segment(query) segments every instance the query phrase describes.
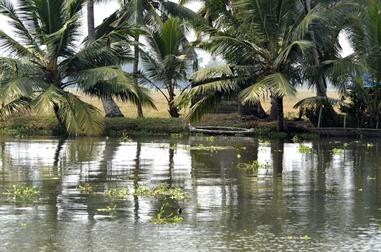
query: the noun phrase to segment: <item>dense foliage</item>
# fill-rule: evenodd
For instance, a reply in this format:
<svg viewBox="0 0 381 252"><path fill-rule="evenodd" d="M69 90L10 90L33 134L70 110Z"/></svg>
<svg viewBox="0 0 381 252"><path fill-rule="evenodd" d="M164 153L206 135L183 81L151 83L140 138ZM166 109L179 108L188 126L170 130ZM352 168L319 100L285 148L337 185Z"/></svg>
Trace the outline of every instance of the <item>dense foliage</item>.
<svg viewBox="0 0 381 252"><path fill-rule="evenodd" d="M102 98L106 116L121 115L112 97L133 102L138 108L138 115L143 116L141 106L146 103L154 106L144 86L154 87L166 98L170 117L179 117L181 107L187 104L190 108L188 118L192 120L200 119L203 115L216 109L220 103L227 99L237 99L241 104L250 106L254 116L265 117L261 102L266 97L270 97L272 107L268 119L277 121L278 131L284 130L283 97L296 94L298 86L306 85L316 90L316 96L305 99L296 104L316 126L339 126L344 118L336 112L346 113L348 126L377 128L380 122L381 94L380 90L381 76L381 0L358 1L350 0L200 0L202 7L197 14L183 5L192 1L181 0L177 3L166 0L131 0L119 1L121 8L106 19L98 27L94 27L94 0L20 0L16 1L0 0L0 14L7 17L14 33L0 30L0 45L5 56L0 58L1 117L6 118L15 113L30 110L40 115L49 111L53 112L61 126L70 134L95 134L102 130L103 121L97 108L84 102L71 91L76 89L86 94ZM207 51L222 62L198 69L196 49ZM88 36L81 44L78 40L81 12L85 5L88 10ZM343 57L340 53L339 37L345 34L354 48L353 54ZM329 82L335 87L343 98L339 101L326 96ZM125 64L132 64L133 72L129 74L121 69Z"/></svg>

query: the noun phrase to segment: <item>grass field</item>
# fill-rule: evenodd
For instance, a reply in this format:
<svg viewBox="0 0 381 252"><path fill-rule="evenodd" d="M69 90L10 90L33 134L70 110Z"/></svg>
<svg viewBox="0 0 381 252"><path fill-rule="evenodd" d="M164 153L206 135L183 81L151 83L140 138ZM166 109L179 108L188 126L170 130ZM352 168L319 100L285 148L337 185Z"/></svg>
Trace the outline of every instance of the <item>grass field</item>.
<svg viewBox="0 0 381 252"><path fill-rule="evenodd" d="M157 108L157 110L150 108L144 108L144 113L145 117L152 118L169 118L169 115L167 111L167 103L163 96L157 91L153 91L151 93ZM290 117L295 115L299 112L293 108L294 104L303 99L309 97L314 96L314 91L300 90L295 97L286 97L284 101L284 113L286 117ZM135 118L137 115L136 111L136 107L129 103L117 101L117 103L121 109L122 113L129 118ZM96 106L103 112L103 108L100 99L81 95L82 99ZM263 102L263 106L266 111L270 111L270 100L266 100ZM328 96L333 98L337 98L340 96L334 91L328 91ZM181 113L186 113L186 110Z"/></svg>

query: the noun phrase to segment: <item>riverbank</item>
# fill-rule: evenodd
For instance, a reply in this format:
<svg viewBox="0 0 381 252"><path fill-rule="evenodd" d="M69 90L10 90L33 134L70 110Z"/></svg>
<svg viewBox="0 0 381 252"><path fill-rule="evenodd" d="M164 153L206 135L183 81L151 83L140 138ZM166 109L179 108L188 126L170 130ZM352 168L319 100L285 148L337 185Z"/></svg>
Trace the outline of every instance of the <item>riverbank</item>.
<svg viewBox="0 0 381 252"><path fill-rule="evenodd" d="M130 136L146 136L179 134L184 135L189 134L188 122L184 119L160 118L143 118L139 119L133 118L109 118L105 120L105 128L102 135L111 137ZM254 128L253 136L257 136L269 138L285 138L300 133L305 133L301 126L294 126L295 122L288 122L289 128L289 133L282 133L276 132L276 122L259 121L248 118L242 118L235 114L229 115L224 115L213 115L205 117L204 120L194 124L196 126L224 126L246 128ZM0 122L0 134L3 135L18 137L35 136L58 136L63 134L58 125L54 117L46 117L38 118L32 115L15 117L6 121Z"/></svg>

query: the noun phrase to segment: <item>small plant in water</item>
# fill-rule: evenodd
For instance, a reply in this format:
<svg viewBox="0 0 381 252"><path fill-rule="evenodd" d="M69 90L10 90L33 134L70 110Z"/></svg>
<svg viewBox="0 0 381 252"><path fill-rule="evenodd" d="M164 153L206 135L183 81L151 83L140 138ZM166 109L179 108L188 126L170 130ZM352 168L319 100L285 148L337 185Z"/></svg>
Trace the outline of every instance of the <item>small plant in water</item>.
<svg viewBox="0 0 381 252"><path fill-rule="evenodd" d="M105 208L100 208L96 210L99 212L108 213L112 213L116 212L117 208L117 206L113 205L115 206L109 206Z"/></svg>
<svg viewBox="0 0 381 252"><path fill-rule="evenodd" d="M367 148L373 148L374 146L374 144L370 143L368 143L367 146Z"/></svg>
<svg viewBox="0 0 381 252"><path fill-rule="evenodd" d="M14 185L12 189L6 193L3 193L3 195L5 195L9 196L15 201L33 201L37 196L39 192L39 191L36 187L22 186L18 186Z"/></svg>
<svg viewBox="0 0 381 252"><path fill-rule="evenodd" d="M151 223L156 224L171 224L180 223L184 221L184 219L181 215L180 217L180 213L179 209L178 209L171 207L169 203L164 203L160 208L153 219L151 219Z"/></svg>
<svg viewBox="0 0 381 252"><path fill-rule="evenodd" d="M296 143L300 143L302 139L297 135L295 135L292 139L293 142Z"/></svg>
<svg viewBox="0 0 381 252"><path fill-rule="evenodd" d="M114 188L110 189L105 192L105 195L111 198L121 199L125 199L127 198L129 193L129 189L127 187L125 188Z"/></svg>
<svg viewBox="0 0 381 252"><path fill-rule="evenodd" d="M271 169L271 165L269 163L265 163L263 164L258 162L260 161L256 160L251 163L239 163L237 166L237 168L241 169L247 172L255 173L260 169L264 169L266 170Z"/></svg>
<svg viewBox="0 0 381 252"><path fill-rule="evenodd" d="M183 200L187 199L187 195L182 189L174 187L170 188L168 184L160 184L159 186L155 188L152 192L152 196L159 197L169 197L170 199L179 200Z"/></svg>
<svg viewBox="0 0 381 252"><path fill-rule="evenodd" d="M180 139L184 137L184 135L180 133L173 133L169 136L174 139Z"/></svg>
<svg viewBox="0 0 381 252"><path fill-rule="evenodd" d="M123 132L121 136L120 137L120 141L123 142L131 142L132 141L130 137L127 133Z"/></svg>
<svg viewBox="0 0 381 252"><path fill-rule="evenodd" d="M307 241L311 240L311 237L307 235L305 235L299 238L303 239L301 240Z"/></svg>
<svg viewBox="0 0 381 252"><path fill-rule="evenodd" d="M333 156L334 155L340 155L344 153L344 149L336 148L332 149Z"/></svg>
<svg viewBox="0 0 381 252"><path fill-rule="evenodd" d="M208 136L206 139L206 141L210 143L214 143L215 141L215 137L213 136Z"/></svg>
<svg viewBox="0 0 381 252"><path fill-rule="evenodd" d="M136 188L135 191L134 195L137 196L143 196L145 197L152 196L152 191L147 187L144 186L140 186Z"/></svg>
<svg viewBox="0 0 381 252"><path fill-rule="evenodd" d="M299 153L308 154L312 153L312 148L303 144L300 144L298 148Z"/></svg>
<svg viewBox="0 0 381 252"><path fill-rule="evenodd" d="M83 183L85 184L80 184L78 187L78 189L81 193L88 194L93 192L93 186L88 183Z"/></svg>

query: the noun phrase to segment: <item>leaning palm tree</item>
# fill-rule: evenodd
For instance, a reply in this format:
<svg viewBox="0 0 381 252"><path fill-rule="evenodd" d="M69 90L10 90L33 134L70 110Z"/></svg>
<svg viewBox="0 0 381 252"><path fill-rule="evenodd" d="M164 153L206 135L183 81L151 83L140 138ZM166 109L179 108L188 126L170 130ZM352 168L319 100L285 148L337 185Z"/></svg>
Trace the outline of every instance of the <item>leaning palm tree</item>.
<svg viewBox="0 0 381 252"><path fill-rule="evenodd" d="M92 43L79 50L76 39L79 34L80 24L80 12L85 0L56 0L48 3L37 0L19 1L17 5L12 4L10 0L0 0L0 14L6 16L16 35L16 39L0 29L0 45L10 56L0 58L0 84L2 107L0 111L1 118L6 118L16 112L32 109L39 115L49 112L53 112L60 126L70 134L75 135L84 133L91 134L99 133L102 129L103 121L97 108L83 101L76 95L70 92L73 88L94 96L110 95L134 102L136 104L143 100L152 103L143 90L134 84L131 78L117 66L131 60L128 44L124 39L120 40L121 29L105 34ZM128 28L124 27L123 33L127 32Z"/></svg>
<svg viewBox="0 0 381 252"><path fill-rule="evenodd" d="M170 18L164 22L159 21L158 28L152 32L149 36L146 36L147 44L146 49L141 51L142 65L142 76L141 80L145 83L154 87L164 96L168 104L168 111L171 117L175 118L179 117L179 108L175 105L176 90L181 90L180 94L188 87L187 82L187 73L191 71L192 66L197 59L194 54L193 48L185 38L183 31L184 27L179 18ZM167 92L162 92L164 88Z"/></svg>
<svg viewBox="0 0 381 252"><path fill-rule="evenodd" d="M225 94L238 93L243 103L255 103L265 96L271 96L273 108L278 130L282 131L284 127L283 110L283 96L296 94L295 83L300 83L297 56L313 46L311 42L303 39L309 27L318 17L315 11L306 16L301 15L295 5L295 1L289 0L278 1L274 0L244 0L242 1L233 1L232 12L235 18L234 22L228 23L220 30L207 29L211 34L211 38L200 46L215 54L222 55L229 64L224 66L216 67L209 69L203 69L194 75L193 82L196 87L192 89L191 95L195 97L203 97L191 109L191 113L199 116L217 103Z"/></svg>

